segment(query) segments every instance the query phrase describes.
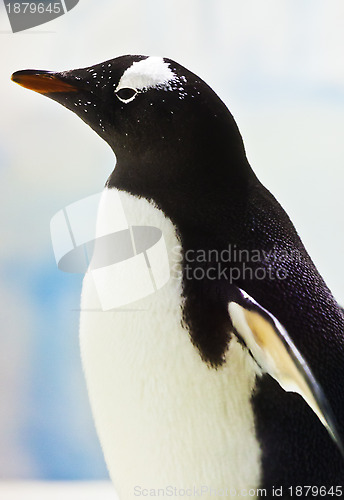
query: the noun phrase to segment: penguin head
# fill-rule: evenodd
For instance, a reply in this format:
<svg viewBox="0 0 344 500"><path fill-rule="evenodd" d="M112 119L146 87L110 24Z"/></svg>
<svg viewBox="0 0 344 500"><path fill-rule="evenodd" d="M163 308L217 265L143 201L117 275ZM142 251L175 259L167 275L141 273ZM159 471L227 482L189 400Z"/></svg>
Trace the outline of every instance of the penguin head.
<svg viewBox="0 0 344 500"><path fill-rule="evenodd" d="M116 58L90 67L61 72L27 70L15 72L11 77L16 83L45 95L71 110L96 131L112 148L117 158L116 168L108 181L109 186L113 184L159 202L156 195L157 190L172 193L174 188L184 190L198 182L201 189L209 189L209 184L225 184L247 172L247 162L241 137L233 117L223 102L203 80L179 64L167 58L128 55Z"/></svg>

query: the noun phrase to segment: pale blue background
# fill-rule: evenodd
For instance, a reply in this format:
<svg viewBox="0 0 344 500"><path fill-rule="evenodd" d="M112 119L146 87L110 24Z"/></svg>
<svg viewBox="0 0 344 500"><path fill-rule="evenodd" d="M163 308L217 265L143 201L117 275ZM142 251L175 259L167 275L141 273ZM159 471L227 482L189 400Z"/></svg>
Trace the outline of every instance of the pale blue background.
<svg viewBox="0 0 344 500"><path fill-rule="evenodd" d="M313 258L338 299L344 304L344 290L342 260L344 245L343 225L344 137L344 3L340 0L171 0L81 0L75 9L55 21L23 33L11 34L4 8L0 3L1 77L0 150L1 227L0 268L1 333L0 338L0 477L60 479L103 478L106 472L90 415L78 352L78 312L81 277L57 271L50 242L49 223L52 216L66 205L99 191L113 167L114 159L109 147L75 116L52 101L10 83L12 71L28 68L60 70L86 66L126 53L168 56L177 60L204 78L223 98L236 118L244 138L249 159L259 177L287 209Z"/></svg>

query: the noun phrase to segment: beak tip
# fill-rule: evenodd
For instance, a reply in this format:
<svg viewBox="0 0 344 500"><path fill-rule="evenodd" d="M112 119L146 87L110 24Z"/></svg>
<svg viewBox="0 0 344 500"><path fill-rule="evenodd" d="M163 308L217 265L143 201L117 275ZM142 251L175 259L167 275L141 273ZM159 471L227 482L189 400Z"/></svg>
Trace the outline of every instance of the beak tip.
<svg viewBox="0 0 344 500"><path fill-rule="evenodd" d="M35 90L32 86L33 81L37 80L38 81L42 75L46 75L49 73L44 71L28 70L20 70L15 72L11 75L11 80L16 83L24 87L29 88L33 90Z"/></svg>
<svg viewBox="0 0 344 500"><path fill-rule="evenodd" d="M11 76L11 81L12 81L16 83L20 83L20 71L16 71L18 72L14 72Z"/></svg>

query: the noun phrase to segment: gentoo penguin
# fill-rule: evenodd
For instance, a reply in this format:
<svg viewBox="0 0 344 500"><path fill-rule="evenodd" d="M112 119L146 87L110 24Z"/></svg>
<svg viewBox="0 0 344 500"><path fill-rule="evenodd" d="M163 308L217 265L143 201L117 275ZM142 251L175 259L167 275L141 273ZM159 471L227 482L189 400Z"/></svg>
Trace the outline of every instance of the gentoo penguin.
<svg viewBox="0 0 344 500"><path fill-rule="evenodd" d="M114 221L126 220L125 230L156 227L163 236L172 272L164 285L122 307L111 307L114 289L125 295L127 283L113 281L109 266L102 266L103 286L100 294L91 270L85 274L82 291L80 329L82 359L95 423L109 471L121 500L143 496L201 496L206 500L217 496L282 498L311 495L328 496L340 496L344 480L343 442L344 430L344 315L306 251L290 219L270 192L259 182L246 157L241 135L229 110L209 86L197 76L171 59L142 56L123 56L86 68L63 72L25 70L14 73L11 79L23 86L46 95L76 113L106 141L116 154L117 163L106 183L98 211L97 237L110 232ZM136 288L140 288L141 271L137 267L131 276ZM148 267L154 254L143 250Z"/></svg>

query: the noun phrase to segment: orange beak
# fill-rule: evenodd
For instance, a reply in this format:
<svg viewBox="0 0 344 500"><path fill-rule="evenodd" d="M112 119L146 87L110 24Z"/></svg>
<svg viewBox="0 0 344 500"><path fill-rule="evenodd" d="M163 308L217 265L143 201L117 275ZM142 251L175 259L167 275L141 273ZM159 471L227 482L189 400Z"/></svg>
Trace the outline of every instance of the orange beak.
<svg viewBox="0 0 344 500"><path fill-rule="evenodd" d="M16 83L24 87L42 94L62 92L65 93L76 92L80 89L64 81L55 73L46 71L30 70L21 70L23 71L18 71L12 74L11 79Z"/></svg>

